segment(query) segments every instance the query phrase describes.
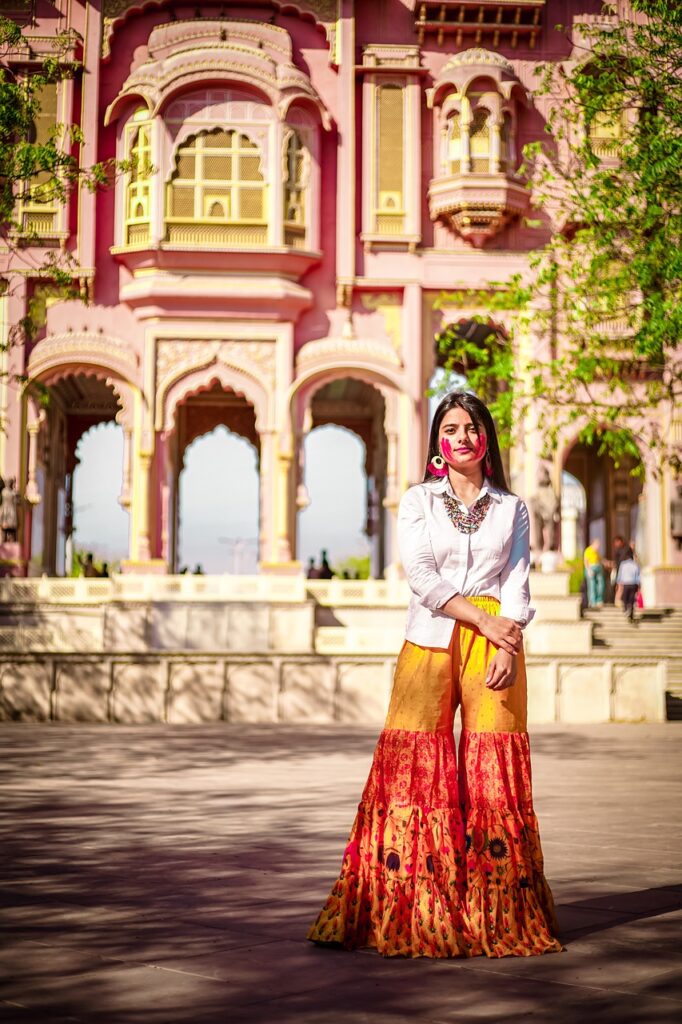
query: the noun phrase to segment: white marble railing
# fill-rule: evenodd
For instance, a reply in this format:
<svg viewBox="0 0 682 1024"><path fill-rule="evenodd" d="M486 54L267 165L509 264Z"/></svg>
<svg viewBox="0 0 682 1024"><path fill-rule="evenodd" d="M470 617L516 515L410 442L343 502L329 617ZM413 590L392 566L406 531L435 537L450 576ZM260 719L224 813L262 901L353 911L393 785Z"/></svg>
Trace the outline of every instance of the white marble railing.
<svg viewBox="0 0 682 1024"><path fill-rule="evenodd" d="M296 602L306 601L306 582L301 576L235 575L182 575L116 575L108 579L90 578L54 578L0 579L0 601L9 603L98 604L109 601L138 602L179 600L260 602L265 603Z"/></svg>
<svg viewBox="0 0 682 1024"><path fill-rule="evenodd" d="M311 597L320 605L342 607L406 607L409 600L409 588L405 579L383 580L348 580L336 578L331 580L308 580L300 576L261 575L115 575L110 578L0 578L0 602L19 604L101 604L109 601L126 602L173 601L286 603L302 602ZM565 572L547 573L532 573L531 589L534 597L559 597L568 593L568 577Z"/></svg>

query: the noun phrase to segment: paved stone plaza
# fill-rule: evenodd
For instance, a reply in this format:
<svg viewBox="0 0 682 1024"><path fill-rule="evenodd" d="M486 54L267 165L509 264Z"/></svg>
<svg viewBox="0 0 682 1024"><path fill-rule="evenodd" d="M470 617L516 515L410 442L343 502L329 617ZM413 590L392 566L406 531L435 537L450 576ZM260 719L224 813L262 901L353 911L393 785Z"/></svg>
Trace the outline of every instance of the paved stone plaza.
<svg viewBox="0 0 682 1024"><path fill-rule="evenodd" d="M131 727L4 724L1 728L3 792L2 948L3 984L0 1018L4 1023L191 1024L226 1022L345 1024L466 1021L649 1024L682 1020L682 989L679 972L682 906L679 724L664 725L545 726L534 729L535 790L549 877L558 903L566 952L542 958L462 961L386 960L369 951L351 953L316 948L305 941L305 931L332 883L370 761L377 730L327 726L263 726Z"/></svg>

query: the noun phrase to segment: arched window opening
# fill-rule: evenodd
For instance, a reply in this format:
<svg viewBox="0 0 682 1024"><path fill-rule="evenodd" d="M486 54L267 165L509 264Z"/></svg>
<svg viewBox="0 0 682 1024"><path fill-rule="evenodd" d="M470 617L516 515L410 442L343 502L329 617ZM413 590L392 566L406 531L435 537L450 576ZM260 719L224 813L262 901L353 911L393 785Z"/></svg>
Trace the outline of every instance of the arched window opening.
<svg viewBox="0 0 682 1024"><path fill-rule="evenodd" d="M369 558L371 544L366 532L367 509L366 450L362 440L347 428L333 424L327 424L315 428L305 439L306 480L311 504L299 515L300 557L306 567L312 558L318 563L321 551L326 549L333 569L352 558L359 559ZM339 480L343 481L341 500L335 485Z"/></svg>
<svg viewBox="0 0 682 1024"><path fill-rule="evenodd" d="M124 468L124 441L122 427L110 421L100 423L87 430L79 440L76 450L76 462L71 485L73 509L73 539L66 556L66 572L75 571L79 562L83 564L88 554L92 553L95 574L111 571L128 554L129 514L119 505L119 495Z"/></svg>
<svg viewBox="0 0 682 1024"><path fill-rule="evenodd" d="M247 439L235 433L223 424L193 439L185 450L179 480L179 545L177 570L191 572L249 574L257 573L259 518L259 480L256 449ZM207 500L206 481L211 479L211 500Z"/></svg>
<svg viewBox="0 0 682 1024"><path fill-rule="evenodd" d="M291 131L285 139L284 148L285 175L284 188L284 243L295 248L303 248L306 243L307 216L306 211L306 191L308 164L308 154L297 132Z"/></svg>
<svg viewBox="0 0 682 1024"><path fill-rule="evenodd" d="M151 123L138 123L149 116L147 110L142 108L134 114L128 133L127 159L131 162L126 191L125 244L140 244L150 241L151 145Z"/></svg>
<svg viewBox="0 0 682 1024"><path fill-rule="evenodd" d="M181 145L176 153L175 168L167 188L166 207L167 238L172 242L200 244L208 242L241 246L262 245L267 242L268 230L266 215L266 185L261 167L261 154L257 145L243 132L222 130L204 132L191 138Z"/></svg>
<svg viewBox="0 0 682 1024"><path fill-rule="evenodd" d="M490 141L489 112L484 108L477 108L473 115L470 130L470 164L472 173L488 173L490 169Z"/></svg>

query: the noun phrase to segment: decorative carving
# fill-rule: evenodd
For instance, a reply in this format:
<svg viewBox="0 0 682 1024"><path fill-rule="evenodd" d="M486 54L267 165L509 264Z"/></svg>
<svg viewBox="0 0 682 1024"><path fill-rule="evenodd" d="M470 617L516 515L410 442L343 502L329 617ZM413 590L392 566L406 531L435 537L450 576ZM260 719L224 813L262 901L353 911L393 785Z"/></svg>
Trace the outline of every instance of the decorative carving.
<svg viewBox="0 0 682 1024"><path fill-rule="evenodd" d="M297 356L297 367L303 368L316 361L328 362L334 360L362 359L382 362L399 368L402 364L396 350L384 342L368 338L326 338L308 342L302 347Z"/></svg>
<svg viewBox="0 0 682 1024"><path fill-rule="evenodd" d="M139 358L126 342L118 338L105 335L93 335L86 332L71 332L63 335L49 336L38 343L33 350L29 359L28 370L29 377L36 378L57 367L70 363L100 366L115 373L132 382L138 374Z"/></svg>
<svg viewBox="0 0 682 1024"><path fill-rule="evenodd" d="M450 58L446 63L441 72L441 75L445 75L446 71L452 67L476 65L491 67L498 67L502 69L513 76L515 76L515 72L513 66L501 54L482 48L474 47L457 54Z"/></svg>
<svg viewBox="0 0 682 1024"><path fill-rule="evenodd" d="M224 78L254 86L266 94L279 116L283 117L291 103L299 99L315 106L323 123L328 129L331 124L330 116L306 73L294 66L291 38L285 30L266 23L203 19L199 21L170 22L156 26L149 36L147 60L133 71L124 84L121 91L105 113L105 124L115 118L120 104L130 97L143 97L153 116L167 97L182 85L185 89L194 83L205 84L207 79Z"/></svg>
<svg viewBox="0 0 682 1024"><path fill-rule="evenodd" d="M528 191L522 183L516 182L502 175L489 175L482 180L477 176L461 174L451 177L432 180L429 190L430 211L433 219L442 219L461 235L478 247L499 232L512 217L521 215L528 209L530 198Z"/></svg>
<svg viewBox="0 0 682 1024"><path fill-rule="evenodd" d="M412 45L393 45L376 44L366 46L363 50L362 59L364 68L374 71L380 71L385 67L392 70L398 67L407 71L420 70L420 47Z"/></svg>
<svg viewBox="0 0 682 1024"><path fill-rule="evenodd" d="M335 51L335 28L338 15L338 0L299 0L286 6L297 10L301 15L310 14L324 27L331 54ZM142 0L102 0L103 29L101 54L103 58L109 58L110 52L111 40L117 21L122 21L128 13L134 9L141 13ZM220 24L225 31L231 23L229 19L221 19ZM268 26L275 31L285 31L273 26ZM253 21L253 25L260 27L263 23ZM196 25L196 20L188 23ZM161 6L160 0L156 6Z"/></svg>
<svg viewBox="0 0 682 1024"><path fill-rule="evenodd" d="M267 340L226 340L159 340L157 344L156 429L162 429L163 409L166 394L172 386L190 373L212 365L229 367L249 377L270 394L274 391L276 381L275 342Z"/></svg>

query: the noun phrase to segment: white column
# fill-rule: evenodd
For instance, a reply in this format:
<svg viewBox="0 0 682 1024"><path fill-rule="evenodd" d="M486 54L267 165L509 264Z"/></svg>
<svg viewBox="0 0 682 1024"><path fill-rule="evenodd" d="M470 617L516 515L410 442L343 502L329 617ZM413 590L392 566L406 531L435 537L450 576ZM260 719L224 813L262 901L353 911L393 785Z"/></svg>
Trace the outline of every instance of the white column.
<svg viewBox="0 0 682 1024"><path fill-rule="evenodd" d="M283 208L284 204L283 149L284 127L280 121L276 120L272 126L270 134L269 174L268 179L271 183L270 187L269 232L270 244L281 247L284 243Z"/></svg>
<svg viewBox="0 0 682 1024"><path fill-rule="evenodd" d="M500 125L495 121L491 126L491 142L490 165L491 173L496 174L500 172L501 152L501 142Z"/></svg>

